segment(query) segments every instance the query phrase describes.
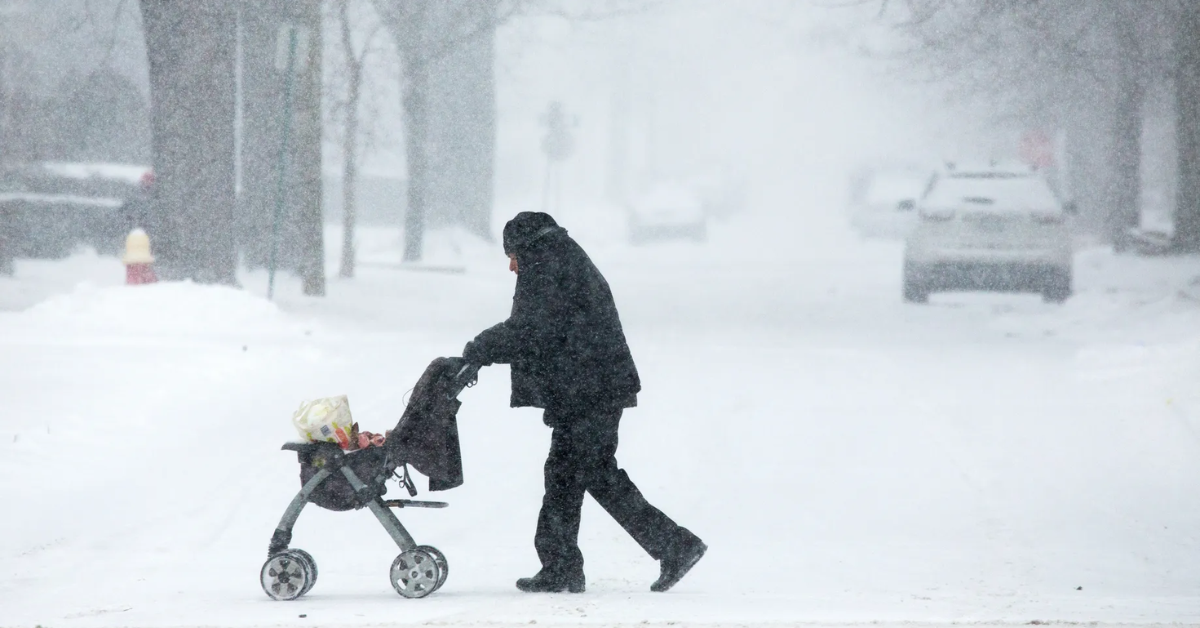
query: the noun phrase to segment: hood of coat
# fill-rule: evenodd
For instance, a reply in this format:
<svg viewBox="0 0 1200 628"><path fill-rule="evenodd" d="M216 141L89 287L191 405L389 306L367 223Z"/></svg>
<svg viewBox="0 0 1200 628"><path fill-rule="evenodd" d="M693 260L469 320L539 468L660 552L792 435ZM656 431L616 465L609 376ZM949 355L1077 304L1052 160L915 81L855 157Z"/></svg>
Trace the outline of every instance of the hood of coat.
<svg viewBox="0 0 1200 628"><path fill-rule="evenodd" d="M548 236L559 233L566 234L566 230L559 226L551 215L541 212L520 212L505 225L503 232L503 248L506 255L515 255L519 257Z"/></svg>

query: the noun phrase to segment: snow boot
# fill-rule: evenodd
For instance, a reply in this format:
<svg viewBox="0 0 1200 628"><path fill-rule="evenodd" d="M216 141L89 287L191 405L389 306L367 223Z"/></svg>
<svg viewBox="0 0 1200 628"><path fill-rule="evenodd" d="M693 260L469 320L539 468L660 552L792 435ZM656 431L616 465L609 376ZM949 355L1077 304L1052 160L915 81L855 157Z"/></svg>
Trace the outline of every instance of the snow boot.
<svg viewBox="0 0 1200 628"><path fill-rule="evenodd" d="M661 560L661 571L659 579L651 585L651 592L664 592L668 590L681 580L699 561L707 550L707 546L695 535L684 528L681 537L673 544L668 552Z"/></svg>
<svg viewBox="0 0 1200 628"><path fill-rule="evenodd" d="M517 579L516 587L523 592L539 592L556 593L560 592L581 593L585 591L585 578L583 573L566 576L551 573L541 570L533 577Z"/></svg>

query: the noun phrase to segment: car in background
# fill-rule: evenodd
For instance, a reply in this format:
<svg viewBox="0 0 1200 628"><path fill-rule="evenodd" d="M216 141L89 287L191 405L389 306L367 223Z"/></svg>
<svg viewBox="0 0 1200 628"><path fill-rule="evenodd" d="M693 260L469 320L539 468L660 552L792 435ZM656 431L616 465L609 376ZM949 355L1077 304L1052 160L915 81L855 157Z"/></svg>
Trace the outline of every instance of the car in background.
<svg viewBox="0 0 1200 628"><path fill-rule="evenodd" d="M707 216L718 221L724 221L744 210L747 200L747 181L743 172L723 164L711 164L698 170L687 179L688 183L698 194Z"/></svg>
<svg viewBox="0 0 1200 628"><path fill-rule="evenodd" d="M988 164L981 167L964 167L948 164L945 170L935 175L916 207L917 220L905 243L903 270L903 300L924 304L932 292L956 290L1039 292L1047 302L1062 303L1072 292L1072 249L1066 220L1074 211L1073 203L1061 203L1039 172L1026 166Z"/></svg>
<svg viewBox="0 0 1200 628"><path fill-rule="evenodd" d="M854 230L865 237L895 239L903 239L916 223L915 205L928 185L933 173L931 169L892 166L860 170L852 179L849 206L849 220Z"/></svg>
<svg viewBox="0 0 1200 628"><path fill-rule="evenodd" d="M91 246L100 254L117 254L123 247L125 235L134 227L143 226L148 219L149 193L153 180L150 167L140 165L81 162L32 162L8 164L0 168L0 258L7 259L10 268L12 258L59 258L67 256L79 245Z"/></svg>
<svg viewBox="0 0 1200 628"><path fill-rule="evenodd" d="M641 192L631 195L627 203L627 215L630 243L637 245L653 240L674 239L688 239L699 242L707 240L707 212L703 196L694 186L676 181L658 181L645 187Z"/></svg>

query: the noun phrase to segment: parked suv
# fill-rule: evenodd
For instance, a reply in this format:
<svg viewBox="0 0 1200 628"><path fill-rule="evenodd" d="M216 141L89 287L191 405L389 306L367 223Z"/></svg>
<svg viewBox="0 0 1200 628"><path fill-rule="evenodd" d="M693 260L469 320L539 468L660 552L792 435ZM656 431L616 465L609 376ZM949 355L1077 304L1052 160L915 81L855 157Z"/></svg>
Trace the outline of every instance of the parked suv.
<svg viewBox="0 0 1200 628"><path fill-rule="evenodd" d="M125 235L134 227L147 227L149 191L153 182L153 174L148 166L107 163L60 162L31 162L0 165L0 258L59 258L67 256L79 244L90 246L102 254L117 254L123 246Z"/></svg>
<svg viewBox="0 0 1200 628"><path fill-rule="evenodd" d="M628 229L631 243L638 244L657 239L687 238L699 242L705 241L707 237L707 215L702 197L690 186L675 181L663 181L652 185L642 193L633 195L628 204Z"/></svg>
<svg viewBox="0 0 1200 628"><path fill-rule="evenodd" d="M1015 291L1039 292L1047 302L1064 302L1072 293L1072 251L1066 221L1067 215L1074 213L1073 205L1060 202L1043 177L1025 166L966 168L950 166L933 177L917 207L918 221L906 241L904 260L903 296L906 301L924 303L932 292L954 290Z"/></svg>

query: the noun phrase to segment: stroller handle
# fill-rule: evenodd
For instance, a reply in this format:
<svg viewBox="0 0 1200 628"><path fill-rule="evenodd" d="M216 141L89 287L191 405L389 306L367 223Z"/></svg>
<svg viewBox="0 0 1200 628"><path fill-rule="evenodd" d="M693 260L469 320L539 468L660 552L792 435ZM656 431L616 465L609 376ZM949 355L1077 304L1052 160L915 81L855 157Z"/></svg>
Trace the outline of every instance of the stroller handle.
<svg viewBox="0 0 1200 628"><path fill-rule="evenodd" d="M455 373L452 385L448 393L449 398L455 398L466 388L474 384L477 378L481 365L468 363L464 363L462 367Z"/></svg>

